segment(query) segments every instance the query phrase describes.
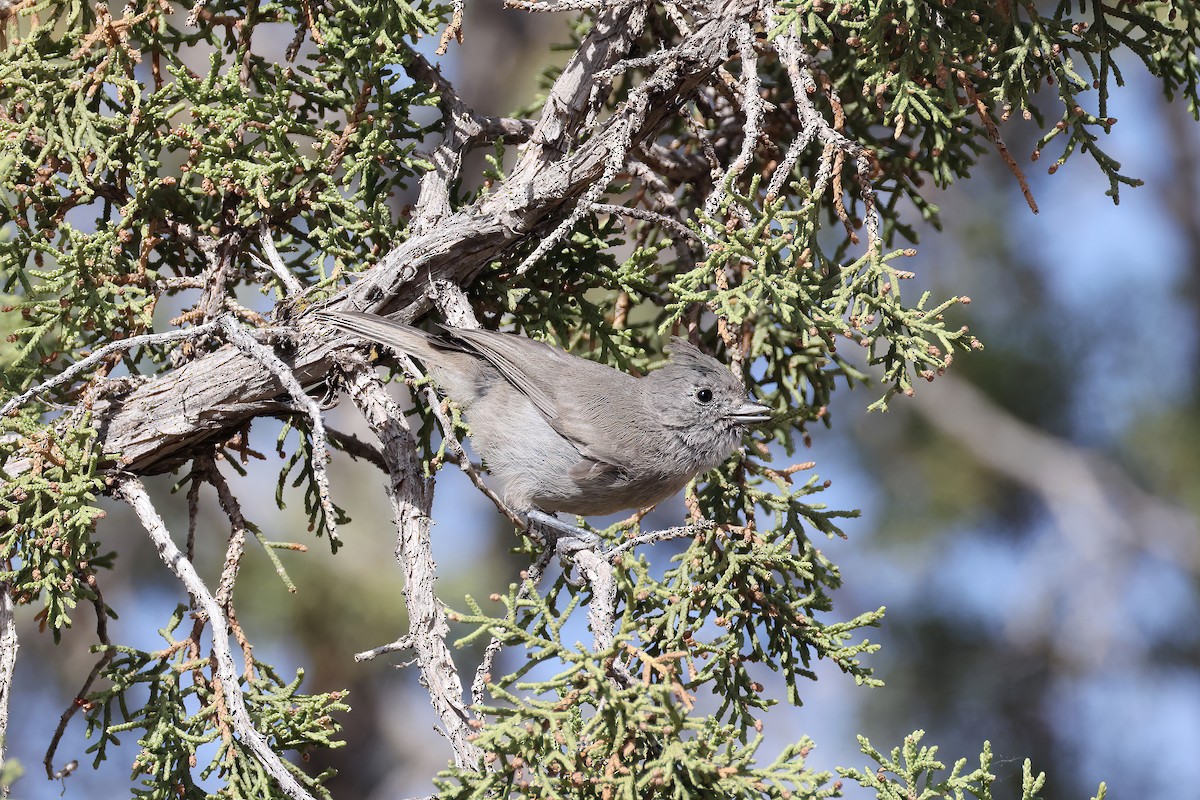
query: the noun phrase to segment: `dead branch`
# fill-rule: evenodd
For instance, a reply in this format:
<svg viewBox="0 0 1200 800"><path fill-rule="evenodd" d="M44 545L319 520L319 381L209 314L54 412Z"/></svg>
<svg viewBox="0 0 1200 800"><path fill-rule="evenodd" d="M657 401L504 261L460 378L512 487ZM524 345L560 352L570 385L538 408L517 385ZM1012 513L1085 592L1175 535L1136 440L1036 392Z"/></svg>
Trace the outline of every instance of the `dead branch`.
<svg viewBox="0 0 1200 800"><path fill-rule="evenodd" d="M375 372L365 367L357 369L350 377L347 388L353 402L380 440L389 478L387 487L398 535L395 555L405 575L404 594L409 620L409 633L396 643L358 655L360 659L407 646L413 651L426 688L443 729L453 748L455 763L462 768L479 768L483 752L472 741L471 716L462 703L462 684L452 655L446 643L449 630L444 608L434 593L435 568L429 537L432 482L422 476L415 443L403 412L387 394L386 388Z"/></svg>

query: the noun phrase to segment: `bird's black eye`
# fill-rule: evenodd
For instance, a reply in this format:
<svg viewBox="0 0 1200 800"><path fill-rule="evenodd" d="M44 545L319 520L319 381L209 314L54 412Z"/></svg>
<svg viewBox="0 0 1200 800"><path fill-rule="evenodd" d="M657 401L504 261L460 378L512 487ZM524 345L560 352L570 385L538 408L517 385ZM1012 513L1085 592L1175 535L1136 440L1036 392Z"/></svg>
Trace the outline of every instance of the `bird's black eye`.
<svg viewBox="0 0 1200 800"><path fill-rule="evenodd" d="M711 389L706 388L702 388L697 390L695 395L698 401L702 403L708 403L712 401L713 397L713 393Z"/></svg>

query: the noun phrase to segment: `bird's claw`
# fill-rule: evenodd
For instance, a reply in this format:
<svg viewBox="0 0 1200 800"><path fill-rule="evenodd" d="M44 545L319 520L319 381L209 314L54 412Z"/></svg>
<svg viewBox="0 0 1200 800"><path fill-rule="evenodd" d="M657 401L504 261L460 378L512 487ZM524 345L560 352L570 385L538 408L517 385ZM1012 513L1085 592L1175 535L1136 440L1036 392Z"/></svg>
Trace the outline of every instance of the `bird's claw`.
<svg viewBox="0 0 1200 800"><path fill-rule="evenodd" d="M596 550L603 542L602 538L594 532L563 522L555 517L537 510L532 510L527 513L529 522L537 525L551 537L547 546L553 546L564 568L564 574L567 581L573 588L580 588L583 583L570 579L569 570L574 563L575 554L585 550Z"/></svg>

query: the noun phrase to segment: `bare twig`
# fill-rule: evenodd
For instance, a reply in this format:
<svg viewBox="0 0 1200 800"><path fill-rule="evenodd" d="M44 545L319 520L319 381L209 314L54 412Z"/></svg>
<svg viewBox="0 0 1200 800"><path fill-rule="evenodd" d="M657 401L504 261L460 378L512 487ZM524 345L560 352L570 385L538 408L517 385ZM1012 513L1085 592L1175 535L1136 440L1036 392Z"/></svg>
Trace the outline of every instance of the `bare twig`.
<svg viewBox="0 0 1200 800"><path fill-rule="evenodd" d="M286 296L297 297L303 294L304 287L292 272L287 269L271 237L268 225L264 221L259 228L259 244L266 259L265 263L251 252L250 257L257 265L273 274L280 280Z"/></svg>
<svg viewBox="0 0 1200 800"><path fill-rule="evenodd" d="M445 55L448 49L449 43L453 38L460 45L463 41L463 34L462 29L465 0L452 0L452 17L441 37L436 51L436 55Z"/></svg>
<svg viewBox="0 0 1200 800"><path fill-rule="evenodd" d="M709 520L704 520L695 524L664 529L640 534L612 547L605 551L605 555L610 561L615 560L620 555L641 545L698 535L696 534L713 529L716 524Z"/></svg>
<svg viewBox="0 0 1200 800"><path fill-rule="evenodd" d="M12 685L17 653L19 646L10 583L0 581L0 796L7 798L11 788L3 779L7 738L9 707L12 695Z"/></svg>
<svg viewBox="0 0 1200 800"><path fill-rule="evenodd" d="M182 340L199 338L214 332L218 323L214 321L190 328L159 333L143 334L107 344L52 378L10 399L0 410L0 416L6 416L38 394L68 383L82 373L106 360L115 354L126 352L137 347L159 345Z"/></svg>
<svg viewBox="0 0 1200 800"><path fill-rule="evenodd" d="M968 100L972 103L999 155L1017 181L1028 206L1035 215L1039 210L1025 175L1003 140L998 125L992 116L988 105L978 94L974 86L964 70L957 68L954 72L960 85L966 92Z"/></svg>
<svg viewBox="0 0 1200 800"><path fill-rule="evenodd" d="M217 596L218 603L230 614L233 622L232 593L244 547L245 531L250 531L259 542L287 591L296 594L297 589L275 551L277 547L266 540L262 532L245 520L240 503L211 456L203 456L199 467L203 475L216 491L220 505L231 523L231 531ZM287 549L306 551L304 545L289 545Z"/></svg>
<svg viewBox="0 0 1200 800"><path fill-rule="evenodd" d="M96 618L96 639L101 648L101 654L76 694L74 700L68 704L62 714L49 743L43 761L47 777L51 780L62 777L72 771L70 764L77 763L74 759L60 770L55 770L53 764L57 749L71 719L83 706L83 699L87 697L93 684L105 667L110 663L114 656L107 629L107 607L100 588L98 584L91 586L94 595L92 603Z"/></svg>
<svg viewBox="0 0 1200 800"><path fill-rule="evenodd" d="M463 132L470 138L478 138L482 140L501 140L509 144L517 144L530 139L535 123L531 120L506 117L497 117L481 114L468 107L452 84L442 75L438 67L432 64L417 50L409 50L410 61L405 64L405 70L414 81L427 84L437 96L438 106L447 117L463 117L465 124Z"/></svg>
<svg viewBox="0 0 1200 800"><path fill-rule="evenodd" d="M815 126L805 126L797 137L793 139L784 157L776 167L768 186L764 202L770 203L776 200L785 183L790 176L797 161L815 137L817 132Z"/></svg>
<svg viewBox="0 0 1200 800"><path fill-rule="evenodd" d="M327 468L329 447L320 406L305 390L287 365L267 347L254 339L243 326L230 316L226 315L216 320L229 342L263 366L281 383L299 409L304 411L310 422L310 432L312 443L311 462L320 504L324 513L326 530L332 543L341 544L337 531L336 512L331 498Z"/></svg>
<svg viewBox="0 0 1200 800"><path fill-rule="evenodd" d="M313 800L312 795L301 786L284 761L271 748L264 735L255 728L246 705L228 638L228 624L219 604L191 564L175 544L140 480L131 476L123 476L115 483L114 492L130 506L151 538L162 560L185 587L201 610L208 618L212 633L212 649L215 661L214 677L219 683L223 700L234 730L243 744L252 752L266 771L292 800Z"/></svg>
<svg viewBox="0 0 1200 800"><path fill-rule="evenodd" d="M702 241L702 237L696 232L677 220L656 212L645 209L614 204L602 203L594 203L591 210L596 213L605 213L620 216L624 216L652 223L679 237Z"/></svg>
<svg viewBox="0 0 1200 800"><path fill-rule="evenodd" d="M750 165L757 147L765 111L765 105L761 93L761 84L757 70L757 58L754 47L754 38L749 23L743 22L735 27L735 35L742 64L743 85L742 106L745 115L745 122L742 146L737 157L726 171L722 179L717 182L705 203L705 213L710 218L715 218L726 193Z"/></svg>
<svg viewBox="0 0 1200 800"><path fill-rule="evenodd" d="M386 467L382 454L377 447L360 439L355 435L346 433L327 427L327 433L330 441L338 448L352 457L364 460L385 471Z"/></svg>
<svg viewBox="0 0 1200 800"><path fill-rule="evenodd" d="M185 549L186 556L190 559L194 558L196 533L200 510L201 471L194 462L186 498L188 510L188 528Z"/></svg>
<svg viewBox="0 0 1200 800"><path fill-rule="evenodd" d="M360 662L370 660L389 653L394 652L411 650L414 646L411 636L403 636L393 642L388 644L379 646L369 650L357 653L354 657L356 661Z"/></svg>
<svg viewBox="0 0 1200 800"><path fill-rule="evenodd" d="M530 12L598 11L644 3L646 0L557 0L553 2L545 2L541 0L505 0L505 7Z"/></svg>
<svg viewBox="0 0 1200 800"><path fill-rule="evenodd" d="M212 456L208 455L198 460L197 467L217 492L219 502L231 525L225 559L215 595L215 600L227 615L231 612L230 604L238 571L243 554L247 525L239 502L220 473Z"/></svg>

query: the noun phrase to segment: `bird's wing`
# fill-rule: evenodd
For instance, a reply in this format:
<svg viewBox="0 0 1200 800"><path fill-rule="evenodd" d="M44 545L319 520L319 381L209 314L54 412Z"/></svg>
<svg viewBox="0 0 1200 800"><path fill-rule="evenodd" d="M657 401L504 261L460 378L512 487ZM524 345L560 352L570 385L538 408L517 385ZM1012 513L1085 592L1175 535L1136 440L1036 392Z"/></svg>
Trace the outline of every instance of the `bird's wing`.
<svg viewBox="0 0 1200 800"><path fill-rule="evenodd" d="M568 361L575 358L546 344L516 335L480 329L446 328L447 333L467 346L494 366L508 382L529 399L548 421L555 419L559 412L548 380L561 376Z"/></svg>
<svg viewBox="0 0 1200 800"><path fill-rule="evenodd" d="M611 389L636 379L626 373L570 354L540 342L516 335L476 329L450 329L449 333L465 342L500 371L507 381L529 398L553 429L576 447L583 458L572 472L573 476L612 477L629 457L617 443L614 429L621 426L634 392L627 392L624 399L617 399Z"/></svg>
<svg viewBox="0 0 1200 800"><path fill-rule="evenodd" d="M572 467L568 474L577 485L584 487L592 485L607 487L611 486L625 477L624 471L619 465L589 457L585 457Z"/></svg>

